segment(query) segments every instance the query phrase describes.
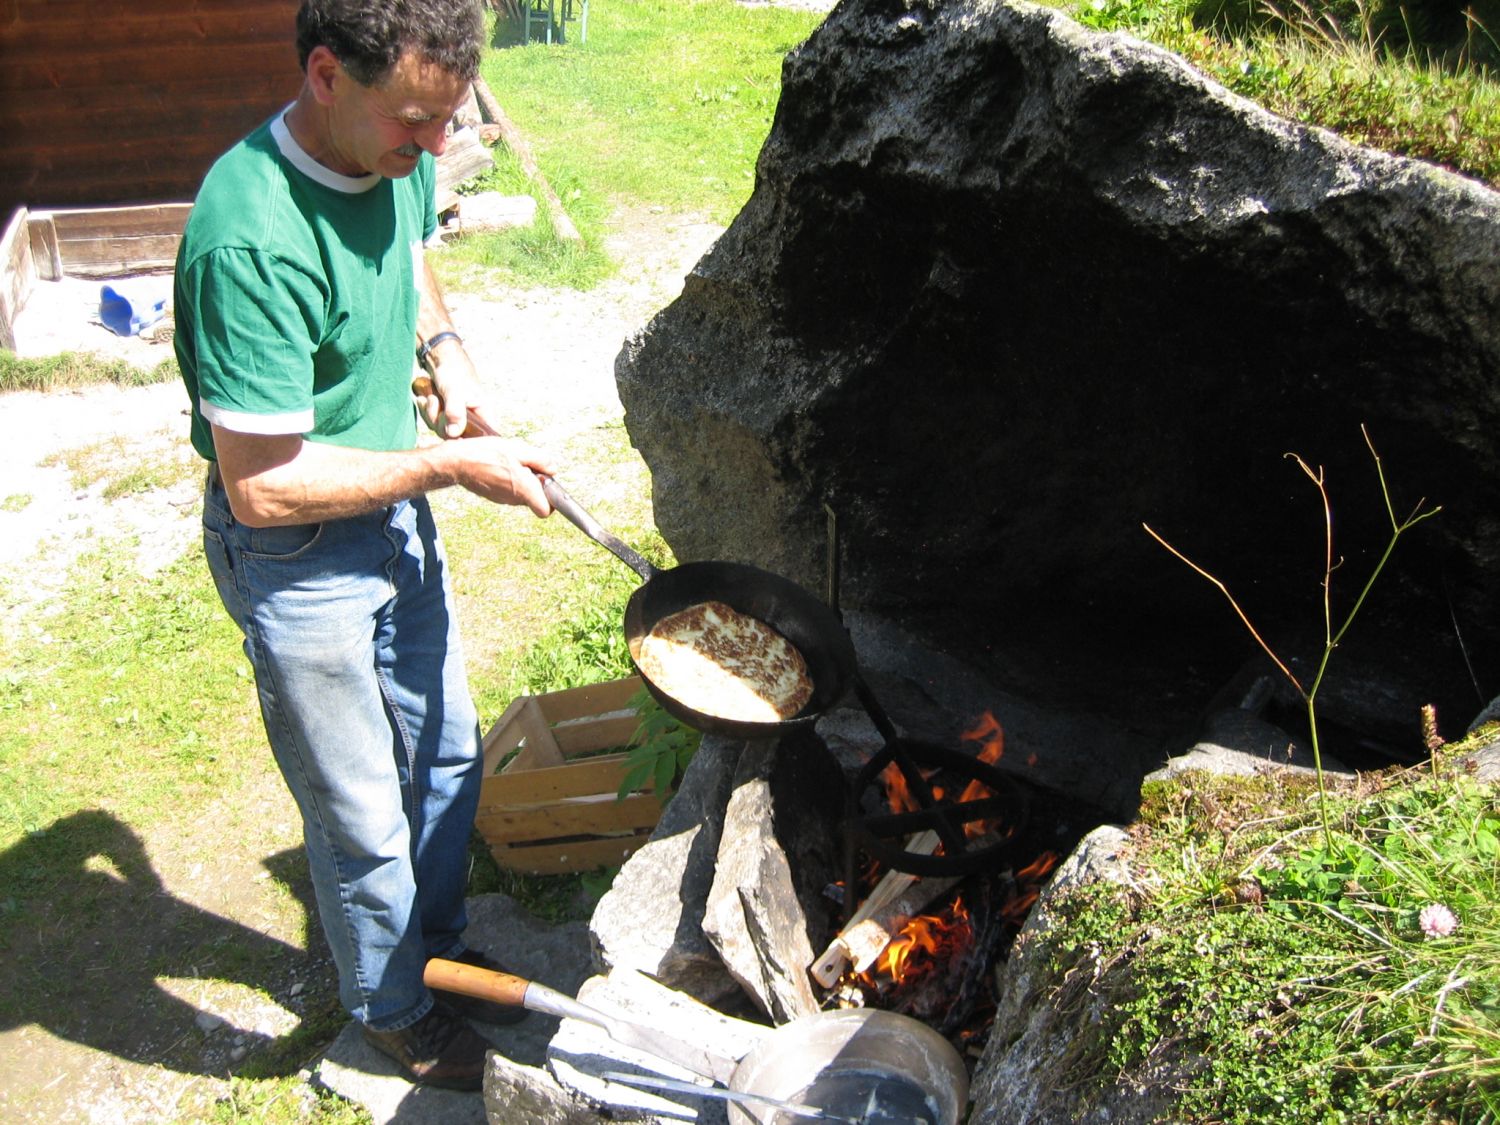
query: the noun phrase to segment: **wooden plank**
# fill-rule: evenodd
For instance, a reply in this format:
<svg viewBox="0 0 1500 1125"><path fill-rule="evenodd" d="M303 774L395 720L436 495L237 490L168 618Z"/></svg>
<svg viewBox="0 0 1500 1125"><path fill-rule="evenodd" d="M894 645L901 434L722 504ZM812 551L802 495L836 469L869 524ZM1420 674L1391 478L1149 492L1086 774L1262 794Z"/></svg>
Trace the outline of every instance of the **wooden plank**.
<svg viewBox="0 0 1500 1125"><path fill-rule="evenodd" d="M450 135L443 156L437 159L435 186L437 211L441 213L457 203L458 197L454 189L470 178L494 166L493 154L482 144L477 128L460 128Z"/></svg>
<svg viewBox="0 0 1500 1125"><path fill-rule="evenodd" d="M116 240L86 244L75 244L63 253L63 269L67 276L85 278L104 278L173 271L179 240L163 237L155 240Z"/></svg>
<svg viewBox="0 0 1500 1125"><path fill-rule="evenodd" d="M523 696L512 700L502 715L484 736L482 742L485 776L492 774L498 770L508 754L518 747L523 736L518 720L519 713L526 705L528 697Z"/></svg>
<svg viewBox="0 0 1500 1125"><path fill-rule="evenodd" d="M602 867L618 866L649 840L649 834L643 833L637 836L532 846L492 846L491 851L497 864L509 870L530 874L551 875L593 870Z"/></svg>
<svg viewBox="0 0 1500 1125"><path fill-rule="evenodd" d="M0 70L0 91L23 91L59 86L83 89L119 90L121 75L130 75L132 84L162 91L167 97L177 84L224 74L261 71L273 73L296 70L296 58L290 38L279 42L234 44L201 44L182 51L163 50L160 45L72 51L55 51L41 57L17 51Z"/></svg>
<svg viewBox="0 0 1500 1125"><path fill-rule="evenodd" d="M28 222L28 227L33 259L38 278L50 281L61 280L64 275L55 226L50 215L32 214Z"/></svg>
<svg viewBox="0 0 1500 1125"><path fill-rule="evenodd" d="M195 132L221 137L226 132L223 122L227 113L243 119L247 106L266 106L260 121L294 98L300 79L295 70L242 76L233 72L208 76L194 82L173 82L169 89L121 86L111 104L126 109L110 117L108 134L133 136L155 129L159 136L165 124L193 130L173 139L175 144L191 140ZM45 130L48 141L54 134L69 140L100 135L100 122L96 119L79 119L83 114L104 112L99 88L50 87L27 91L25 98L0 102L0 124L8 129Z"/></svg>
<svg viewBox="0 0 1500 1125"><path fill-rule="evenodd" d="M0 347L13 351L16 347L14 328L16 319L26 303L36 279L28 213L25 208L17 208L0 236L0 290Z"/></svg>
<svg viewBox="0 0 1500 1125"><path fill-rule="evenodd" d="M475 824L501 864L513 869L550 873L582 870L620 862L646 840L660 817L661 805L650 783L621 801L616 794L629 764L626 753L596 753L626 744L639 727L639 716L628 704L640 689L639 678L632 678L514 700L484 738L488 776L483 779ZM531 746L551 746L557 764L534 765ZM514 755L498 774L493 767L514 751ZM579 760L570 756L593 752L596 756Z"/></svg>
<svg viewBox="0 0 1500 1125"><path fill-rule="evenodd" d="M654 827L660 818L661 805L654 795L631 795L622 801L608 795L598 799L554 803L530 808L483 809L476 815L475 826L488 841L512 843L591 835L603 835Z"/></svg>
<svg viewBox="0 0 1500 1125"><path fill-rule="evenodd" d="M549 693L541 697L544 709L550 721L556 723L603 714L627 708L631 699L642 689L642 682L637 675L618 680L581 686Z"/></svg>
<svg viewBox="0 0 1500 1125"><path fill-rule="evenodd" d="M553 736L550 726L537 698L527 698L515 718L524 736L521 748L503 772L511 772L560 765L565 760Z"/></svg>
<svg viewBox="0 0 1500 1125"><path fill-rule="evenodd" d="M569 759L603 750L632 745L641 723L640 715L633 711L621 711L583 723L560 724L552 729L552 733L564 758Z"/></svg>
<svg viewBox="0 0 1500 1125"><path fill-rule="evenodd" d="M124 141L115 147L91 144L85 147L41 149L31 152L31 165L17 181L25 181L28 197L22 201L29 205L70 206L129 205L152 201L194 199L211 164L233 141L228 139L224 145L177 145L170 159L152 158L149 143Z"/></svg>
<svg viewBox="0 0 1500 1125"><path fill-rule="evenodd" d="M626 770L626 754L602 756L564 765L492 776L484 779L481 786L480 804L484 807L535 805L566 798L597 794L612 794L616 792Z"/></svg>
<svg viewBox="0 0 1500 1125"><path fill-rule="evenodd" d="M59 13L61 18L78 19L93 14L98 20L110 22L161 17L186 11L205 21L215 21L236 12L245 11L286 9L296 14L297 0L195 0L185 5L182 0L8 0L8 4L0 5L0 11L10 9L10 25L22 27L45 21L55 13Z"/></svg>
<svg viewBox="0 0 1500 1125"><path fill-rule="evenodd" d="M177 258L177 247L192 204L183 203L133 207L81 208L77 210L36 211L33 215L34 242L45 237L52 259L46 270L59 269L71 278L103 278L172 269ZM50 229L43 237L43 223Z"/></svg>
<svg viewBox="0 0 1500 1125"><path fill-rule="evenodd" d="M551 725L548 737L559 750L562 759L613 747L628 745L639 725L639 716L627 705L642 687L639 677L628 677L621 680L560 690L534 697L544 722ZM486 774L494 773L505 756L518 748L528 732L519 725L527 697L520 697L512 702L484 737Z"/></svg>
<svg viewBox="0 0 1500 1125"><path fill-rule="evenodd" d="M84 277L113 276L173 269L179 240L192 206L186 203L131 207L33 212L33 227L46 223L51 226L50 245L63 275Z"/></svg>
<svg viewBox="0 0 1500 1125"><path fill-rule="evenodd" d="M181 50L203 42L295 42L296 2L269 3L265 0L207 6L202 1L149 11L126 3L107 3L90 0L49 0L39 9L22 4L17 17L0 31L0 46L11 43L42 51L58 48L107 46L113 44L142 45Z"/></svg>
<svg viewBox="0 0 1500 1125"><path fill-rule="evenodd" d="M180 237L192 208L191 203L168 203L162 204L100 208L56 209L37 213L49 216L55 224L60 240L65 243L77 240L146 237L165 235Z"/></svg>

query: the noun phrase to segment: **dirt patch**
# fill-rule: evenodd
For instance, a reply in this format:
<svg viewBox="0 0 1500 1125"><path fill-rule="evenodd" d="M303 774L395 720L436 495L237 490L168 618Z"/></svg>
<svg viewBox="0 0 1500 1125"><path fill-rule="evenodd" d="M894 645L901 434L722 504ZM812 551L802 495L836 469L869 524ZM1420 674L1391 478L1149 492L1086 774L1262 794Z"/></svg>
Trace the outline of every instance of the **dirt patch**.
<svg viewBox="0 0 1500 1125"><path fill-rule="evenodd" d="M229 1088L227 1078L310 1015L331 1010L333 979L299 873L300 832L282 781L268 762L263 775L245 780L232 796L171 822L132 830L98 809L32 835L2 858L20 878L28 851L80 838L77 923L69 933L24 935L31 970L57 982L51 1001L33 1011L0 1001L0 1119L16 1122L151 1122L200 1118ZM94 546L124 553L146 574L197 549L201 470L187 445L186 399L178 384L124 390L108 387L51 394L15 393L2 396L9 444L7 481L0 489L0 561L7 576L0 597L8 630L38 631L75 561ZM456 325L504 404L503 427L549 449L561 449L621 417L612 366L623 342L680 291L683 278L721 230L697 219L641 209L617 215L606 244L619 274L590 293L528 290L449 294ZM96 350L153 366L166 345L116 337L88 319L86 297L71 319L48 328L57 350ZM614 466L608 479L564 462L570 484L585 497L646 485L644 466ZM233 945L244 961L234 984L200 978L193 970L195 951ZM121 462L169 467L141 491L110 495ZM23 311L18 336L28 331L27 317L51 304Z"/></svg>

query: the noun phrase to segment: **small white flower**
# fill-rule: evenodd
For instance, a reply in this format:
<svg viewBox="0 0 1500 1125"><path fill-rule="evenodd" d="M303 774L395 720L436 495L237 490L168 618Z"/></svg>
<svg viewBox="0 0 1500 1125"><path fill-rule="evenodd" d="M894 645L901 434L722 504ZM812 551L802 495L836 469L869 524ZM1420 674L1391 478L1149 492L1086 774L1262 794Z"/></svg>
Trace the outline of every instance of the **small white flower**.
<svg viewBox="0 0 1500 1125"><path fill-rule="evenodd" d="M1458 924L1458 919L1449 907L1440 903L1433 903L1422 908L1418 917L1419 926L1425 936L1432 938L1446 937L1454 931Z"/></svg>

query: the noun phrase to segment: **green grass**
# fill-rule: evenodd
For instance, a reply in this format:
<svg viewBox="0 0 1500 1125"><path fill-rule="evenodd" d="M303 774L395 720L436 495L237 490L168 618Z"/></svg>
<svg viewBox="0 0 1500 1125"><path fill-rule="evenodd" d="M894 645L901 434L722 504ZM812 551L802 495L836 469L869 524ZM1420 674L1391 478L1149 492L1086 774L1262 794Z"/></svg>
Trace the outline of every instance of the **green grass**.
<svg viewBox="0 0 1500 1125"><path fill-rule="evenodd" d="M10 351L0 348L0 392L20 390L51 391L102 383L110 383L127 387L146 385L180 379L180 374L175 359L165 360L147 371L122 360L104 358L88 353L65 353L54 356L34 358L20 358Z"/></svg>
<svg viewBox="0 0 1500 1125"><path fill-rule="evenodd" d="M199 558L185 558L156 579L145 580L108 550L80 561L75 580L61 597L68 611L49 618L45 644L11 643L0 660L0 849L77 810L103 807L128 822L148 822L168 809L191 806L221 782L228 766L246 751L245 665L233 658L238 635L221 608Z"/></svg>
<svg viewBox="0 0 1500 1125"><path fill-rule="evenodd" d="M1224 86L1290 119L1327 128L1356 143L1436 163L1494 185L1500 184L1500 82L1492 69L1459 65L1434 49L1392 46L1390 38L1371 27L1375 14L1363 4L1254 0L1235 5L1199 0L1065 0L1054 5L1094 29L1126 31L1175 52ZM1259 16L1237 20L1231 28L1213 21L1213 14L1230 6Z"/></svg>
<svg viewBox="0 0 1500 1125"><path fill-rule="evenodd" d="M614 273L615 265L602 250L604 219L597 196L578 187L547 178L584 241L565 240L556 234L546 200L538 185L528 179L513 154L500 145L493 151L497 166L465 183L462 193L495 192L509 196L532 195L538 205L534 225L503 232L469 235L451 240L440 255L436 255L444 285L457 290L482 289L503 277L507 282L586 290Z"/></svg>
<svg viewBox="0 0 1500 1125"><path fill-rule="evenodd" d="M1148 788L1131 858L1138 875L1130 894L1097 886L1064 902L1064 924L1047 938L1057 971L1083 973L1102 1018L1082 1045L1072 1079L1094 1090L1145 1079L1150 1069L1198 1058L1200 1067L1183 1081L1174 1120L1213 1122L1493 1123L1500 1104L1500 801L1495 788L1461 777L1412 775L1373 779L1337 795L1333 844L1324 844L1308 784L1195 776ZM1452 908L1460 923L1447 937L1423 934L1419 912L1433 903Z"/></svg>
<svg viewBox="0 0 1500 1125"><path fill-rule="evenodd" d="M488 55L482 72L496 99L528 138L549 177L561 185L583 185L605 203L619 197L677 212L698 213L726 224L746 201L753 186L753 166L779 100L781 59L822 21L821 14L767 7L749 9L725 0L613 0L591 11L588 43L549 47L539 44L501 49Z"/></svg>
<svg viewBox="0 0 1500 1125"><path fill-rule="evenodd" d="M696 215L727 225L753 189L754 165L779 99L781 59L821 22L820 14L770 7L746 8L728 0L613 0L591 12L588 43L515 45L515 30L501 23L494 32L499 48L487 54L482 74L501 107L527 139L541 169L582 238L582 245L557 238L550 224L546 200L503 146L496 149L497 167L464 188L536 196L539 222L535 228L470 236L453 241L440 258L440 277L447 287L470 290L504 282L587 289L610 275L615 267L601 249L609 214L619 202Z"/></svg>

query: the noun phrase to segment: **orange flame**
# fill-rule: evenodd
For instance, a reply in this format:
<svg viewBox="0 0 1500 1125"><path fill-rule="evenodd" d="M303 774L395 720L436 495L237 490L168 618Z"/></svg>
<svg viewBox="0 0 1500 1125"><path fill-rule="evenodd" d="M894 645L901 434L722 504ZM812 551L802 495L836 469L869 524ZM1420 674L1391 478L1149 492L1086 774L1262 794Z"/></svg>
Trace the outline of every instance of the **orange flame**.
<svg viewBox="0 0 1500 1125"><path fill-rule="evenodd" d="M1015 874L1018 881L1039 881L1047 876L1056 866L1059 861L1057 853L1050 851L1043 851L1031 862Z"/></svg>
<svg viewBox="0 0 1500 1125"><path fill-rule="evenodd" d="M902 813L916 811L921 807L920 803L912 792L905 775L896 763L892 762L883 769L879 775L884 785L888 806L893 813ZM938 771L934 770L919 771L924 780L932 777ZM939 787L931 790L934 800L941 799L943 790Z"/></svg>
<svg viewBox="0 0 1500 1125"><path fill-rule="evenodd" d="M981 761L994 762L1003 754L1004 733L1000 724L991 711L985 711L970 729L961 734L961 739L967 741L977 741L984 744L980 754Z"/></svg>
<svg viewBox="0 0 1500 1125"><path fill-rule="evenodd" d="M986 711L969 730L962 732L961 740L981 743L981 747L976 759L989 765L997 762L1004 754L1004 732L1000 724L991 711ZM993 789L976 779L969 782L960 795L960 802L976 801L992 795ZM968 822L965 826L965 836L972 839L994 830L999 822L993 820Z"/></svg>
<svg viewBox="0 0 1500 1125"><path fill-rule="evenodd" d="M867 978L883 974L897 984L907 983L933 970L937 965L950 958L973 939L969 912L960 899L955 899L952 906L939 915L920 915L909 920L878 958Z"/></svg>
<svg viewBox="0 0 1500 1125"><path fill-rule="evenodd" d="M893 812L900 813L913 811L919 807L901 770L893 763L885 768L880 775L883 781L888 805Z"/></svg>
<svg viewBox="0 0 1500 1125"><path fill-rule="evenodd" d="M1009 922L1019 925L1024 921L1030 909L1039 897L1039 885L1055 868L1059 860L1057 853L1045 850L1031 862L1017 872L1015 878L1019 888L1016 894L1002 906L1001 914Z"/></svg>

